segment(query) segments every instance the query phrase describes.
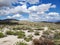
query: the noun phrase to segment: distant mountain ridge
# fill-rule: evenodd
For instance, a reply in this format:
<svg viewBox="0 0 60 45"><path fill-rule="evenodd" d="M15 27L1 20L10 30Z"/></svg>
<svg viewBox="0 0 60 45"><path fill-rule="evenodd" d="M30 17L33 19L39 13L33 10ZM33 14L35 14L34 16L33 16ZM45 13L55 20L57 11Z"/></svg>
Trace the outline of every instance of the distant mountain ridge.
<svg viewBox="0 0 60 45"><path fill-rule="evenodd" d="M5 20L0 20L1 21L20 21L16 19L3 19Z"/></svg>
<svg viewBox="0 0 60 45"><path fill-rule="evenodd" d="M20 20L14 19L3 19L5 20L0 20L0 24L8 24L13 25L18 24L18 21Z"/></svg>
<svg viewBox="0 0 60 45"><path fill-rule="evenodd" d="M3 22L18 22L20 20L14 19L3 19L5 20L0 20L1 24ZM32 21L35 22L39 22L50 23L60 23L60 21L59 20L54 22L50 21ZM31 22L30 20L29 22ZM26 20L25 19L25 21L26 21Z"/></svg>

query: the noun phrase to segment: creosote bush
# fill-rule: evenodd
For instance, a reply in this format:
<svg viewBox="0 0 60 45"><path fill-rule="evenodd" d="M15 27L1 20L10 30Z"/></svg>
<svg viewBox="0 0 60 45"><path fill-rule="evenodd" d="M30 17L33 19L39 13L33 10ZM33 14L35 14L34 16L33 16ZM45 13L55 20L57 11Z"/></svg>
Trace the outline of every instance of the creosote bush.
<svg viewBox="0 0 60 45"><path fill-rule="evenodd" d="M27 43L23 42L17 42L16 45L27 45Z"/></svg>
<svg viewBox="0 0 60 45"><path fill-rule="evenodd" d="M0 38L6 37L5 36L1 31L0 33Z"/></svg>
<svg viewBox="0 0 60 45"><path fill-rule="evenodd" d="M60 39L60 32L56 32L54 35L54 39Z"/></svg>
<svg viewBox="0 0 60 45"><path fill-rule="evenodd" d="M19 27L15 27L17 28L13 28L13 30L21 30L21 28Z"/></svg>
<svg viewBox="0 0 60 45"><path fill-rule="evenodd" d="M43 34L49 35L50 32L48 31L44 31Z"/></svg>
<svg viewBox="0 0 60 45"><path fill-rule="evenodd" d="M18 35L18 38L24 38L25 36L25 32L21 31L17 32L16 31L16 35Z"/></svg>
<svg viewBox="0 0 60 45"><path fill-rule="evenodd" d="M37 31L35 31L34 35L39 35L39 32Z"/></svg>
<svg viewBox="0 0 60 45"><path fill-rule="evenodd" d="M9 35L14 35L16 33L12 31L6 31L6 34Z"/></svg>
<svg viewBox="0 0 60 45"><path fill-rule="evenodd" d="M28 30L28 32L34 32L34 30Z"/></svg>
<svg viewBox="0 0 60 45"><path fill-rule="evenodd" d="M28 42L31 40L29 37L25 37L24 40Z"/></svg>
<svg viewBox="0 0 60 45"><path fill-rule="evenodd" d="M28 42L31 41L33 36L32 35L28 35L28 37L25 37L24 40Z"/></svg>
<svg viewBox="0 0 60 45"><path fill-rule="evenodd" d="M29 35L27 36L31 38L34 36L31 34Z"/></svg>

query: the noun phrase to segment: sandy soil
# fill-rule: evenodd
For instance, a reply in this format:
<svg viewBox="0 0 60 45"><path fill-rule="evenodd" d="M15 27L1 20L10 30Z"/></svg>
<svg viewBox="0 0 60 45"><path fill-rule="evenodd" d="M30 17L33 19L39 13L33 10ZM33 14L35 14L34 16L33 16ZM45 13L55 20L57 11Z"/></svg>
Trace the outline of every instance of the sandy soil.
<svg viewBox="0 0 60 45"><path fill-rule="evenodd" d="M12 45L19 41L21 41L25 42L29 45L31 45L32 41L28 42L27 42L23 39L18 39L17 36L11 35L6 36L8 37L0 38L0 45ZM44 27L44 30L40 31L39 30L40 34L39 36L34 35L34 32L28 32L28 30L24 31L26 35L27 36L31 34L33 35L33 39L36 38L38 38L42 36L43 35L43 31L47 31L48 29L48 27ZM8 30L10 29L4 28L4 29L3 33L4 33Z"/></svg>

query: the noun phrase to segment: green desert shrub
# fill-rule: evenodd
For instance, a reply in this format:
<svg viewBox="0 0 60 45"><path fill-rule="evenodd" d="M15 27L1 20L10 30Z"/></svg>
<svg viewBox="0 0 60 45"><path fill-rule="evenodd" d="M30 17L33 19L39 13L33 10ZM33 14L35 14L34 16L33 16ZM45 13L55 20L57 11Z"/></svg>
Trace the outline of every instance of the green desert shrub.
<svg viewBox="0 0 60 45"><path fill-rule="evenodd" d="M51 27L50 30L56 30L56 28Z"/></svg>
<svg viewBox="0 0 60 45"><path fill-rule="evenodd" d="M28 30L28 32L34 32L34 30Z"/></svg>
<svg viewBox="0 0 60 45"><path fill-rule="evenodd" d="M33 36L32 35L28 35L28 37L25 37L24 40L28 42L31 41Z"/></svg>
<svg viewBox="0 0 60 45"><path fill-rule="evenodd" d="M54 36L54 39L60 39L60 32L56 32Z"/></svg>
<svg viewBox="0 0 60 45"><path fill-rule="evenodd" d="M25 36L23 33L22 35L18 35L18 38L24 38Z"/></svg>
<svg viewBox="0 0 60 45"><path fill-rule="evenodd" d="M36 26L36 29L34 30L43 30L45 29L39 26Z"/></svg>
<svg viewBox="0 0 60 45"><path fill-rule="evenodd" d="M49 35L50 32L48 31L44 31L43 34Z"/></svg>
<svg viewBox="0 0 60 45"><path fill-rule="evenodd" d="M27 45L27 43L23 42L17 42L16 45Z"/></svg>
<svg viewBox="0 0 60 45"><path fill-rule="evenodd" d="M32 29L28 26L23 26L23 28L21 29L26 30L30 30Z"/></svg>
<svg viewBox="0 0 60 45"><path fill-rule="evenodd" d="M21 31L17 32L16 31L16 35L18 35L18 38L24 38L25 36L25 32Z"/></svg>
<svg viewBox="0 0 60 45"><path fill-rule="evenodd" d="M24 40L28 42L31 40L29 37L25 37Z"/></svg>
<svg viewBox="0 0 60 45"><path fill-rule="evenodd" d="M13 28L13 30L20 30L22 28L19 27L15 27L17 28Z"/></svg>
<svg viewBox="0 0 60 45"><path fill-rule="evenodd" d="M31 38L34 36L31 34L29 35L27 36Z"/></svg>
<svg viewBox="0 0 60 45"><path fill-rule="evenodd" d="M35 31L34 35L39 35L39 32L37 31Z"/></svg>
<svg viewBox="0 0 60 45"><path fill-rule="evenodd" d="M57 39L55 42L54 40L54 44L56 45L60 45L60 40L58 41Z"/></svg>
<svg viewBox="0 0 60 45"><path fill-rule="evenodd" d="M0 34L0 38L3 38L5 36L1 31Z"/></svg>
<svg viewBox="0 0 60 45"><path fill-rule="evenodd" d="M16 33L12 31L6 31L6 34L9 35L14 35Z"/></svg>
<svg viewBox="0 0 60 45"><path fill-rule="evenodd" d="M0 32L2 29L3 28L0 28Z"/></svg>

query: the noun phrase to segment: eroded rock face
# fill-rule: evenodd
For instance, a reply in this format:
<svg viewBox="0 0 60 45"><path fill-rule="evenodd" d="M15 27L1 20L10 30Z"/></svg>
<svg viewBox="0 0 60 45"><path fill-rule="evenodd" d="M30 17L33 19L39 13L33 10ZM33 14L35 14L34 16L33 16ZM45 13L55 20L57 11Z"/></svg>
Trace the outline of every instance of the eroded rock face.
<svg viewBox="0 0 60 45"><path fill-rule="evenodd" d="M43 38L39 38L41 39L33 39L33 44L36 45L54 45L54 41L53 41L49 39Z"/></svg>

